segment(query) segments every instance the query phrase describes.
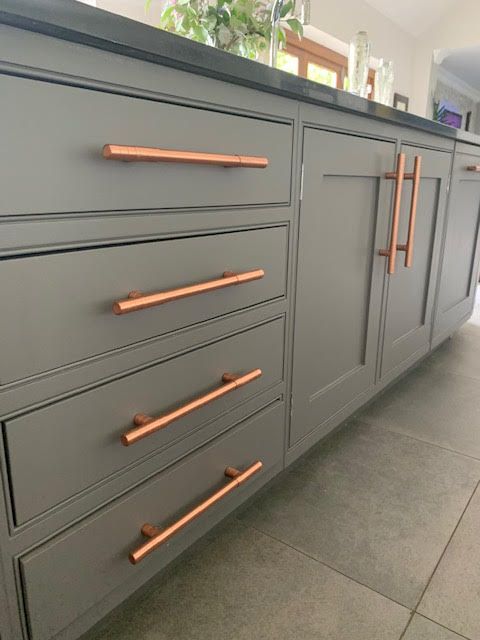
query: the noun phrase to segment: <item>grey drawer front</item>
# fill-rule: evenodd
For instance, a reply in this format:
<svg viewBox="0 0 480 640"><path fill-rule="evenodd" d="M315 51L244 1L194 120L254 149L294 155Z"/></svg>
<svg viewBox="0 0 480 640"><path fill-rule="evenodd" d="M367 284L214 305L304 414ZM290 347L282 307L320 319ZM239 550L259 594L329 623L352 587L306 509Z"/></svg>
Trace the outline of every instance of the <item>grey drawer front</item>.
<svg viewBox="0 0 480 640"><path fill-rule="evenodd" d="M286 282L287 231L285 227L274 228L131 245L15 259L2 262L0 296L11 303L3 307L0 322L0 382L4 384L175 330L284 295ZM112 311L112 302L125 298L130 291L154 292L218 278L226 271L243 272L259 268L266 272L262 279L191 297L116 317Z"/></svg>
<svg viewBox="0 0 480 640"><path fill-rule="evenodd" d="M146 455L184 439L184 453L189 451L189 436L207 422L230 410L236 405L282 381L283 369L284 320L280 319L248 330L85 393L6 423L5 432L16 523L20 524L116 472L135 463ZM120 443L121 434L135 427L132 421L134 414L162 415L220 386L223 373L228 372L240 375L257 368L262 370L261 377L172 423L165 428L127 447Z"/></svg>
<svg viewBox="0 0 480 640"><path fill-rule="evenodd" d="M1 214L19 214L109 210L152 209L179 207L202 207L277 203L289 203L290 197L292 142L292 126L287 124L99 92L13 77L3 76L0 80L3 119L10 124L4 129L0 155L2 182ZM234 168L156 163L126 163L102 159L102 149L105 144L127 145L224 154L267 156L270 163L266 169Z"/></svg>
<svg viewBox="0 0 480 640"><path fill-rule="evenodd" d="M152 480L103 511L22 558L21 563L32 640L49 640L117 587L143 571L146 579L164 564L168 548L176 543L175 538L163 548L157 549L139 565L131 566L127 558L128 553L146 541L139 533L144 523L149 522L159 526L166 526L225 484L224 469L230 465L242 470L257 460L263 461L264 468L244 485L245 489L250 485L260 484L264 473L282 458L284 433L284 405L278 404L247 421L207 447ZM233 493L213 507L211 511L227 511ZM177 535L194 539L196 523L190 525Z"/></svg>

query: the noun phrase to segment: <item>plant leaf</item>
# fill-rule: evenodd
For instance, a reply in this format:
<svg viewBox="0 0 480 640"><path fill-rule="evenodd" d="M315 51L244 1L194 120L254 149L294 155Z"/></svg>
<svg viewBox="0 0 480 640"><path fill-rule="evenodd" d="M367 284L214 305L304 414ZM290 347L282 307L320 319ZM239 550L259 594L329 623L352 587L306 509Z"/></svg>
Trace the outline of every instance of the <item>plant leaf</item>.
<svg viewBox="0 0 480 640"><path fill-rule="evenodd" d="M300 36L303 36L303 26L299 20L295 18L291 18L291 19L286 20L287 23L293 32Z"/></svg>

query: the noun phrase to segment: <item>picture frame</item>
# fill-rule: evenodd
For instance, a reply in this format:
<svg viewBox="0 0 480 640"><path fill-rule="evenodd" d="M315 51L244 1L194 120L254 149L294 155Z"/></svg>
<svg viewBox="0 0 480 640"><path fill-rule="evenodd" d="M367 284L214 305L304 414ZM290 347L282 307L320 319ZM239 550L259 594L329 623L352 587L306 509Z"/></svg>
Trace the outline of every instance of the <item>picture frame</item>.
<svg viewBox="0 0 480 640"><path fill-rule="evenodd" d="M400 94L395 92L394 94L393 101L393 107L402 111L408 112L409 102L409 98Z"/></svg>

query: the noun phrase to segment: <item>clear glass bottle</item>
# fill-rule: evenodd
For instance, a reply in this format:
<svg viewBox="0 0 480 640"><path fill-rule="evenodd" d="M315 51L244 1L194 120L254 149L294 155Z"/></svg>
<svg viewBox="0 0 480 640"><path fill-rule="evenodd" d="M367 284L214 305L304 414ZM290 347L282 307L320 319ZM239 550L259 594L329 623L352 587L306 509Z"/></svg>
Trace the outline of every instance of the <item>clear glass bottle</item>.
<svg viewBox="0 0 480 640"><path fill-rule="evenodd" d="M393 106L393 97L394 79L393 62L388 60L381 59L375 77L375 83L374 100L379 103L390 106Z"/></svg>
<svg viewBox="0 0 480 640"><path fill-rule="evenodd" d="M363 31L359 31L351 42L349 47L348 68L348 90L352 93L363 97L367 97L368 76L369 67L370 51L371 45L369 41L367 32Z"/></svg>

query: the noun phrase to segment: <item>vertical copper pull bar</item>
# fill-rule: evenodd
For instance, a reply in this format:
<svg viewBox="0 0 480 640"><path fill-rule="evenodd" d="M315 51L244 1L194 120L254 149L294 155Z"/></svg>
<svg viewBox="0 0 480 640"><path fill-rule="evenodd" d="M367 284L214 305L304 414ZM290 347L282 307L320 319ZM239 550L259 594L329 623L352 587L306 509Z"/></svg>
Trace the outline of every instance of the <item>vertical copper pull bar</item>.
<svg viewBox="0 0 480 640"><path fill-rule="evenodd" d="M244 483L255 474L260 471L263 465L261 461L257 461L250 466L243 472L231 467L225 469L225 476L231 478L231 481L204 501L173 524L162 530L150 524L143 525L141 531L144 536L149 538L149 540L129 554L129 559L132 564L137 564L156 549L166 542L182 529L205 512L216 503L232 491Z"/></svg>
<svg viewBox="0 0 480 640"><path fill-rule="evenodd" d="M398 245L396 250L405 251L405 267L412 268L416 218L418 201L418 195L421 176L421 172L422 156L415 156L414 163L414 170L412 174L405 174L405 179L413 179L410 212L407 243L406 245Z"/></svg>
<svg viewBox="0 0 480 640"><path fill-rule="evenodd" d="M192 285L151 294L143 294L138 291L133 291L129 293L127 298L122 300L116 301L113 305L113 311L115 315L120 315L160 305L165 303L231 286L245 283L263 278L265 274L262 269L256 269L251 271L239 273L227 272L223 272L223 277Z"/></svg>
<svg viewBox="0 0 480 640"><path fill-rule="evenodd" d="M251 168L259 169L268 167L268 157L198 152L159 148L133 146L110 144L106 144L103 148L102 154L105 159L129 162L156 162L188 164L196 164L228 167Z"/></svg>
<svg viewBox="0 0 480 640"><path fill-rule="evenodd" d="M226 372L222 378L223 384L214 390L187 403L175 410L156 418L140 414L134 415L134 422L137 426L125 433L121 437L121 441L124 446L129 446L146 437L166 427L175 421L227 394L253 381L262 375L261 369L255 369L241 376L235 376Z"/></svg>
<svg viewBox="0 0 480 640"><path fill-rule="evenodd" d="M404 178L405 162L406 158L404 153L399 153L397 159L396 172L389 172L385 174L385 179L392 179L396 182L395 186L394 201L393 215L391 231L390 245L389 249L382 250L378 251L380 255L388 257L388 274L395 274L395 268L398 238L398 230L399 224L402 189Z"/></svg>

